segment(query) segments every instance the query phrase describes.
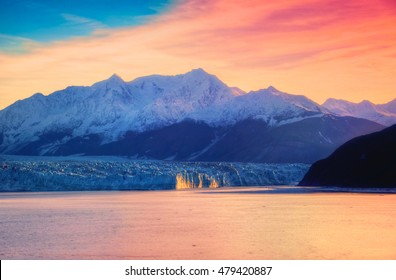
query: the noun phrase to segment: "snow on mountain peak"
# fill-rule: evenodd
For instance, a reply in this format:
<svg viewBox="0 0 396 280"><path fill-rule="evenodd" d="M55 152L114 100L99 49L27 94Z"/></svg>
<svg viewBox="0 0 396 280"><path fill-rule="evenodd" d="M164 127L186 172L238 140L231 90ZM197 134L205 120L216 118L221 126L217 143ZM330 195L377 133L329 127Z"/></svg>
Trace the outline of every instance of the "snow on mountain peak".
<svg viewBox="0 0 396 280"><path fill-rule="evenodd" d="M235 96L238 96L246 94L246 92L241 89L237 87L230 87L230 88Z"/></svg>
<svg viewBox="0 0 396 280"><path fill-rule="evenodd" d="M392 111L391 108L392 101L386 104L377 105L367 100L364 100L358 103L355 103L348 101L340 99L328 98L322 105L323 108L325 108L334 114L342 116L350 116L367 119L387 126L391 125L396 123L396 111Z"/></svg>
<svg viewBox="0 0 396 280"><path fill-rule="evenodd" d="M207 85L211 84L215 85L226 86L225 84L214 75L210 74L201 68L197 68L192 70L191 71L184 74L178 75L178 76L182 78L188 83L194 83L194 86L207 82L206 86Z"/></svg>
<svg viewBox="0 0 396 280"><path fill-rule="evenodd" d="M393 100L385 104L376 105L380 108L380 109L384 111L392 114L396 114L396 99L393 99Z"/></svg>
<svg viewBox="0 0 396 280"><path fill-rule="evenodd" d="M106 80L111 81L113 82L116 81L120 82L124 82L123 79L117 74L115 73Z"/></svg>
<svg viewBox="0 0 396 280"><path fill-rule="evenodd" d="M266 89L266 91L271 92L280 92L280 91L276 89L276 88L271 85Z"/></svg>
<svg viewBox="0 0 396 280"><path fill-rule="evenodd" d="M270 85L267 89L265 89L253 92L252 93L260 94L264 94L269 101L266 101L274 104L278 103L277 107L286 106L290 107L291 105L307 111L322 113L323 111L319 104L318 104L313 101L302 95L289 94L281 91Z"/></svg>
<svg viewBox="0 0 396 280"><path fill-rule="evenodd" d="M114 74L107 79L93 84L92 87L96 89L101 88L109 89L113 89L121 87L125 85L125 83L123 79L119 76L116 74Z"/></svg>
<svg viewBox="0 0 396 280"><path fill-rule="evenodd" d="M0 112L0 132L3 136L4 145L20 144L27 140L49 132L68 131L71 135L66 137L74 137L95 134L103 135L103 141L109 141L118 137L126 131L142 131L177 123L187 119L204 122L212 126L227 126L248 118L262 119L275 126L322 114L320 107L314 102L303 96L292 95L281 92L272 87L260 91L246 93L238 89L229 87L215 76L208 73L202 69L198 68L184 74L173 76L154 75L138 78L130 82L124 82L116 73L106 80L98 82L89 87L69 87L46 96L37 95L10 106Z"/></svg>
<svg viewBox="0 0 396 280"><path fill-rule="evenodd" d="M212 74L210 74L203 69L201 68L195 68L197 69L192 69L191 71L186 73L185 75L210 75Z"/></svg>

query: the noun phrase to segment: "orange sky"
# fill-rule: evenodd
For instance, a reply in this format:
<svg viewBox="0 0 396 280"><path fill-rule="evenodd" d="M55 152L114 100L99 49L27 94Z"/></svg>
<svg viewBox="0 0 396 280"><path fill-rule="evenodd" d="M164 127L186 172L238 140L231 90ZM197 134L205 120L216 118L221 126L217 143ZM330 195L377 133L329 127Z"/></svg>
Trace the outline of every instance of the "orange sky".
<svg viewBox="0 0 396 280"><path fill-rule="evenodd" d="M36 92L47 94L70 85L89 85L117 73L126 81L142 76L153 74L179 74L200 67L217 76L230 86L237 86L245 90L254 90L272 85L285 92L303 94L320 103L329 97L346 99L354 102L367 99L377 103L384 103L396 98L396 2L392 0L280 0L276 1L232 0L189 0L178 3L174 8L142 25L126 28L97 30L93 35L44 44L28 40L24 47L27 52L16 54L0 53L0 108L4 108L19 99L25 98Z"/></svg>

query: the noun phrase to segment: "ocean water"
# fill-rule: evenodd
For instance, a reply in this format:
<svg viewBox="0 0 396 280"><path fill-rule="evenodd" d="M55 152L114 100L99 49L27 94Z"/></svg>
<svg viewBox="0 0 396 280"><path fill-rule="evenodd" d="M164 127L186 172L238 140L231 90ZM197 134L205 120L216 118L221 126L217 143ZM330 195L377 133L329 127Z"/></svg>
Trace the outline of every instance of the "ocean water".
<svg viewBox="0 0 396 280"><path fill-rule="evenodd" d="M0 259L396 259L396 194L319 192L306 189L295 189L291 187L250 188L229 188L197 190L82 192L0 193Z"/></svg>

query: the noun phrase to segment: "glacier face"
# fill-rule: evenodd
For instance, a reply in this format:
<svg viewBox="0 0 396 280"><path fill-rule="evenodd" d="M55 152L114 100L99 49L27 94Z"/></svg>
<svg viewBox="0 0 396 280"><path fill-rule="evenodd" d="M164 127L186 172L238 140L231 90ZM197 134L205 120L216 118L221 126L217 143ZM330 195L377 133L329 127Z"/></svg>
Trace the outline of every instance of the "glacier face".
<svg viewBox="0 0 396 280"><path fill-rule="evenodd" d="M119 139L126 131L133 131L140 132L177 123L187 119L204 122L213 127L228 126L246 119L258 119L266 121L269 125L274 126L298 121L305 118L323 115L326 111L314 102L304 97L283 93L272 87L255 92L246 93L236 88L229 87L213 75L207 73L201 69L197 69L182 75L170 76L155 75L140 78L127 83L115 74L106 80L96 83L90 87L72 86L45 96L39 93L20 101L0 111L0 151L5 154L19 149L30 142L39 140L43 135L53 135L54 140L52 144L43 149L43 154L58 144L62 144L75 137L84 137L92 134L101 135L101 142L106 143Z"/></svg>
<svg viewBox="0 0 396 280"><path fill-rule="evenodd" d="M95 190L143 190L176 189L177 178L182 178L195 185L201 180L203 187L208 187L215 182L220 186L252 186L275 185L293 185L300 181L309 168L308 164L272 164L250 163L200 162L146 161L114 157L38 157L0 156L0 191L6 192L21 191L72 191Z"/></svg>

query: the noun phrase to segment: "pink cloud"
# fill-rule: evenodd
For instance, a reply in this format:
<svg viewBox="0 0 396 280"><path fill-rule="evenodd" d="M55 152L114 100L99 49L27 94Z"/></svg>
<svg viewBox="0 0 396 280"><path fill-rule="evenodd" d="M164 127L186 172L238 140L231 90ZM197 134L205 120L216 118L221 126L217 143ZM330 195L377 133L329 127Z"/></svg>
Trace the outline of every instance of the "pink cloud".
<svg viewBox="0 0 396 280"><path fill-rule="evenodd" d="M28 53L21 55L0 54L0 108L10 104L13 100L26 97L37 91L48 93L71 84L81 84L88 85L117 72L128 81L139 76L156 73L163 74L174 74L184 72L200 66L217 75L230 85L236 85L248 90L273 84L284 90L305 94L319 102L330 96L357 99L360 93L362 99L384 102L394 96L395 86L394 79L396 63L388 57L395 54L396 30L396 16L393 1L349 0L282 0L278 1L214 0L204 0L181 1L174 9L142 26L112 30L97 30L92 37L57 42L49 45L33 45ZM372 74L366 66L364 77L354 76L363 64L374 65ZM373 72L380 68L383 75L380 77ZM373 91L382 93L373 96Z"/></svg>

